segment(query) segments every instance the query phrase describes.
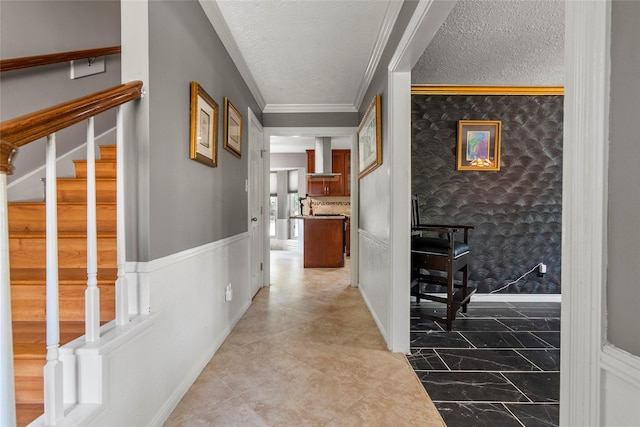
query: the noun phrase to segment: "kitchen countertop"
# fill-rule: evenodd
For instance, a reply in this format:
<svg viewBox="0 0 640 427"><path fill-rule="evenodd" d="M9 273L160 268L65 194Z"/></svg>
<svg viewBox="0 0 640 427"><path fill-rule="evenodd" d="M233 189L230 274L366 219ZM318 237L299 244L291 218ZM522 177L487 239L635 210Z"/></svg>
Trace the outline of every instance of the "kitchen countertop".
<svg viewBox="0 0 640 427"><path fill-rule="evenodd" d="M325 215L319 214L321 215L303 215L291 216L290 219L312 219L317 220L338 219L342 220L343 219L349 218L349 216L348 215L338 214Z"/></svg>

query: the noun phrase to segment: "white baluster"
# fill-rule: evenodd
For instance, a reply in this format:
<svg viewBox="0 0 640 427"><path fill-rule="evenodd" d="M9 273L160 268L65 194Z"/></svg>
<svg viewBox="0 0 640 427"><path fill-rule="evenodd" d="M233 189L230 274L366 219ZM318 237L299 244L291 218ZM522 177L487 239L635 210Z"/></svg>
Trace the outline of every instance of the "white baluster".
<svg viewBox="0 0 640 427"><path fill-rule="evenodd" d="M117 270L116 293L116 325L126 325L129 321L128 284L125 271L126 257L125 221L124 169L124 131L123 106L118 106L117 111L116 140L117 178L117 251Z"/></svg>
<svg viewBox="0 0 640 427"><path fill-rule="evenodd" d="M47 361L44 368L44 398L45 424L54 425L63 419L64 415L63 409L62 364L59 358L59 314L58 291L58 239L57 222L56 157L55 132L47 138L46 169L46 259L47 266L46 273L46 336L47 352L46 357Z"/></svg>
<svg viewBox="0 0 640 427"><path fill-rule="evenodd" d="M95 167L95 136L94 117L90 117L87 122L87 198L86 202L87 206L87 287L85 293L85 338L88 343L97 340L100 335L100 291L97 285L97 233L96 210L96 190Z"/></svg>
<svg viewBox="0 0 640 427"><path fill-rule="evenodd" d="M0 298L0 426L16 426L16 418L13 355L10 289L9 260L8 219L8 209L7 180L6 173L2 172L0 176Z"/></svg>

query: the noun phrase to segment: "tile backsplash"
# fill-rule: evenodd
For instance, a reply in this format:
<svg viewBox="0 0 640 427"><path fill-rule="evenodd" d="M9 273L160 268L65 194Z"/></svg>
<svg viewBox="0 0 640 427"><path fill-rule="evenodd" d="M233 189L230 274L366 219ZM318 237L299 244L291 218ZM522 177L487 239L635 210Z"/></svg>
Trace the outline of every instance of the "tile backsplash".
<svg viewBox="0 0 640 427"><path fill-rule="evenodd" d="M311 202L313 211L314 214L339 214L350 215L350 197L326 196L328 197L307 197L303 202L303 214L308 216L310 211L309 206Z"/></svg>

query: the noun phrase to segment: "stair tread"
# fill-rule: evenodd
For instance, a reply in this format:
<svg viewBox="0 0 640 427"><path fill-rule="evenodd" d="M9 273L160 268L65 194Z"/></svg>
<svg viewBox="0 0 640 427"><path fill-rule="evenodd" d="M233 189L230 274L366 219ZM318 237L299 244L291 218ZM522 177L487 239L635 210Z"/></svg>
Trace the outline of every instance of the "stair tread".
<svg viewBox="0 0 640 427"><path fill-rule="evenodd" d="M106 144L104 145L100 145L99 148L100 154L100 158L104 159L107 158L113 158L110 156L115 156L113 157L114 159L117 151L117 147L116 144ZM107 157L104 156L106 155Z"/></svg>
<svg viewBox="0 0 640 427"><path fill-rule="evenodd" d="M10 275L12 285L29 284L36 282L46 281L46 268L11 268ZM86 268L60 268L58 271L58 280L67 284L72 284L77 282L79 284L86 284L87 278L87 272ZM117 268L98 268L98 280L115 280L117 276Z"/></svg>
<svg viewBox="0 0 640 427"><path fill-rule="evenodd" d="M43 413L43 389L42 368L46 361L46 329L44 297L47 271L43 264L46 233L46 203L42 201L23 201L8 203L10 248L12 255L10 270L11 286L16 288L11 300L13 316L12 327L14 358L16 376L17 426L25 426ZM76 160L76 177L56 177L58 205L58 237L61 241L58 272L60 316L59 327L59 342L61 346L85 334L84 307L84 289L87 283L86 254L86 213L87 160ZM98 283L103 290L100 307L101 324L105 324L115 316L115 284L118 270L115 263L116 229L116 146L100 146L100 158L96 160L97 235L99 240L98 251L98 263L110 268L98 268Z"/></svg>
<svg viewBox="0 0 640 427"><path fill-rule="evenodd" d="M14 354L16 359L38 359L46 355L46 321L12 321ZM85 334L85 321L62 321L60 324L60 345L63 345Z"/></svg>
<svg viewBox="0 0 640 427"><path fill-rule="evenodd" d="M38 343L24 343L14 342L13 345L14 355L14 359L23 360L30 360L34 359L38 360L46 356L46 342ZM14 339L16 339L15 334L14 335Z"/></svg>
<svg viewBox="0 0 640 427"><path fill-rule="evenodd" d="M116 160L114 159L96 159L95 161L96 163L111 164L116 163ZM71 161L73 161L73 163L87 163L87 160L85 159L76 159Z"/></svg>
<svg viewBox="0 0 640 427"><path fill-rule="evenodd" d="M44 404L32 404L21 403L16 405L16 409L17 425L19 427L27 425L43 414L44 410Z"/></svg>
<svg viewBox="0 0 640 427"><path fill-rule="evenodd" d="M41 201L12 201L7 203L10 207L12 205L19 206L45 206L47 202ZM58 201L58 206L86 206L86 202L74 201ZM116 202L106 201L97 201L96 204L99 205L116 205ZM71 179L76 179L75 177Z"/></svg>
<svg viewBox="0 0 640 427"><path fill-rule="evenodd" d="M34 231L26 230L24 231L13 231L9 233L9 238L22 238L26 239L33 238L46 238L46 232L42 231ZM70 239L81 238L86 238L87 233L84 231L79 231L75 232L71 231L58 232L58 238L66 238ZM97 238L115 238L117 233L113 232L97 231Z"/></svg>
<svg viewBox="0 0 640 427"><path fill-rule="evenodd" d="M87 179L86 178L74 177L61 177L57 178L58 183L59 182L66 182L83 181L87 181ZM101 177L97 177L95 181L110 182L116 181L116 178Z"/></svg>

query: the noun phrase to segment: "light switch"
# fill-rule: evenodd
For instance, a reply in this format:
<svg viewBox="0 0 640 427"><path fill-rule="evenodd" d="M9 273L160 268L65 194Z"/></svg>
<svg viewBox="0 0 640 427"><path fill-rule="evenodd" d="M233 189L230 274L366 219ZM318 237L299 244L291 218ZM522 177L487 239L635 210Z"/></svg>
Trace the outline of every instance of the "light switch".
<svg viewBox="0 0 640 427"><path fill-rule="evenodd" d="M87 76L101 73L105 72L105 57L103 56L101 57L84 59L71 61L71 69L70 78L75 79Z"/></svg>

